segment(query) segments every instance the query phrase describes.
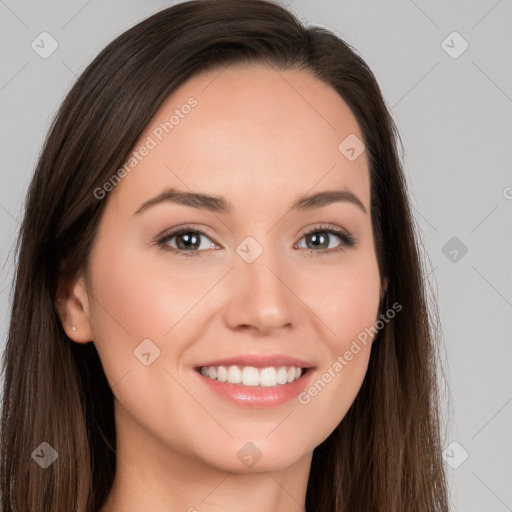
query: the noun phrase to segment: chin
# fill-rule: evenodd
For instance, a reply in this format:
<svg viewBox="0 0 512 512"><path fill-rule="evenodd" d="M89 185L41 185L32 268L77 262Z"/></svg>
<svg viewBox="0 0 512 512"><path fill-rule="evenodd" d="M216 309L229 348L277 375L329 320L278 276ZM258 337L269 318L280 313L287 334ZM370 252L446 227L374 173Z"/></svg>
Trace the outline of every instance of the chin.
<svg viewBox="0 0 512 512"><path fill-rule="evenodd" d="M212 466L227 472L242 473L252 473L275 472L287 469L305 458L310 461L314 446L306 443L302 446L297 446L295 439L292 446L287 446L285 440L277 437L273 440L256 438L252 441L240 440L232 440L231 446L218 445L218 451L212 452L210 447L205 447L200 457Z"/></svg>

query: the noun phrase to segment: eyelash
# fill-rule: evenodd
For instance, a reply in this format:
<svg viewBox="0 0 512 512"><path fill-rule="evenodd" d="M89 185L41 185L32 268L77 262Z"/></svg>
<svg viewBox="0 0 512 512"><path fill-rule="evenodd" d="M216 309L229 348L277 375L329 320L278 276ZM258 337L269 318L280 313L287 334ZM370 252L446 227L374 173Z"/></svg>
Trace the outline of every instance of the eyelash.
<svg viewBox="0 0 512 512"><path fill-rule="evenodd" d="M335 249L320 250L304 249L312 256L323 256L344 251L346 247L355 247L355 239L351 234L330 224L325 224L316 227L302 234L300 240L304 237L316 233L326 233L333 234L341 239L341 245ZM169 246L167 242L171 239L180 234L192 232L206 237L210 239L209 235L199 229L189 226L184 226L175 230L171 230L166 232L156 241L156 245L162 249L181 256L188 257L193 257L202 256L203 250L192 250L188 251L174 248Z"/></svg>

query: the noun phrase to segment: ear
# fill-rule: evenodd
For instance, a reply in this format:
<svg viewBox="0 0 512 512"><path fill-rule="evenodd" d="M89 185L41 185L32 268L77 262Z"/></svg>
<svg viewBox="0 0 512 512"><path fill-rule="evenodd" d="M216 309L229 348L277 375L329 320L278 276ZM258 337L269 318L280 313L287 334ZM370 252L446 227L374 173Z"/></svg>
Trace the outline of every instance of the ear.
<svg viewBox="0 0 512 512"><path fill-rule="evenodd" d="M89 300L84 277L81 276L75 279L66 281L60 281L58 287L55 304L58 313L62 323L63 328L69 338L78 343L86 343L93 340L90 318Z"/></svg>

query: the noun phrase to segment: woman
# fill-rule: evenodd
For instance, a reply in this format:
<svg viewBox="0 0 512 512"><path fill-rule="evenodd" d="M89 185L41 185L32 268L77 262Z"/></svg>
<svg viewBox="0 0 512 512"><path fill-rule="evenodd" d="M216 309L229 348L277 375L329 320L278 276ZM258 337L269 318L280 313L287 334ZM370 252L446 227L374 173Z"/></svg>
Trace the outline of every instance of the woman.
<svg viewBox="0 0 512 512"><path fill-rule="evenodd" d="M264 511L448 511L447 491L441 455L436 378L436 343L429 320L416 238L396 146L396 132L372 72L348 45L323 28L305 28L292 14L276 4L260 0L202 0L182 3L157 13L119 36L91 63L66 97L51 129L30 187L20 238L11 323L4 359L5 382L2 420L1 487L3 511L255 510Z"/></svg>

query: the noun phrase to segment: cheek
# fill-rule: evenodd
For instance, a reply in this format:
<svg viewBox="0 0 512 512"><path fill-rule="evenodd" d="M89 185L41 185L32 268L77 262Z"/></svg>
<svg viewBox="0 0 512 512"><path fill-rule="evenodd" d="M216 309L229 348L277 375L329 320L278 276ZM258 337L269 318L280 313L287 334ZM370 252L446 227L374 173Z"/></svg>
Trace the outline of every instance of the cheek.
<svg viewBox="0 0 512 512"><path fill-rule="evenodd" d="M92 321L93 338L107 376L112 386L130 371L137 373L143 365L136 357L140 347L149 347L158 354L157 365L165 364L170 367L176 365L182 355L197 336L196 318L198 314L204 314L204 308L207 302L202 300L217 280L212 274L212 269L208 265L200 266L185 262L178 265L172 260L173 256L155 248L140 249L132 248L111 230L111 235L103 237L91 257L91 269L93 278Z"/></svg>
<svg viewBox="0 0 512 512"><path fill-rule="evenodd" d="M328 276L321 273L316 273L318 281L326 284L318 290L318 297L314 299L315 311L324 326L323 331L325 335L323 343L325 349L322 367L318 369L317 377L303 395L299 397L299 402L313 414L322 415L326 420L324 432L328 433L334 429L345 415L353 402L360 388L366 373L370 356L372 339L375 333L373 329L378 316L380 279L377 262L372 253L359 253L351 263L330 272Z"/></svg>
<svg viewBox="0 0 512 512"><path fill-rule="evenodd" d="M308 284L309 302L313 305L313 309L324 325L323 331L326 335L325 341L333 352L339 353L347 350L353 340L371 326L373 326L377 318L380 298L380 278L377 262L372 253L354 253L346 263L337 267L320 268L315 273L315 280L319 285L316 289Z"/></svg>
<svg viewBox="0 0 512 512"><path fill-rule="evenodd" d="M315 417L323 418L321 428L311 434L323 439L333 431L345 416L356 397L366 374L372 346L373 327L377 318L379 301L379 290L378 271L372 278L372 271L365 275L354 274L351 278L345 274L343 279L334 279L330 282L328 290L330 298L322 303L318 313L328 328L324 328L323 351L322 366L318 368L315 378L302 394L298 396L298 400L308 417Z"/></svg>
<svg viewBox="0 0 512 512"><path fill-rule="evenodd" d="M116 250L116 244L105 243L93 262L95 305L94 323L101 331L101 337L105 338L113 332L122 333L122 338L129 338L135 343L145 338L153 338L163 340L165 336L190 311L211 285L211 279L200 279L196 271L174 265L170 259L166 262L167 255L163 252L155 256L156 249L148 249L143 252L128 248L121 250ZM122 241L117 247L122 247Z"/></svg>
<svg viewBox="0 0 512 512"><path fill-rule="evenodd" d="M150 339L161 352L164 335L176 321L173 314L176 310L177 296L169 296L169 292L162 293L163 280L152 274L147 262L114 235L101 238L91 257L91 271L93 278L91 317L93 338L109 380L115 382L128 371L141 365L134 352L144 340Z"/></svg>

